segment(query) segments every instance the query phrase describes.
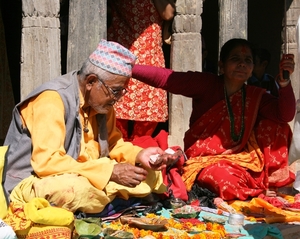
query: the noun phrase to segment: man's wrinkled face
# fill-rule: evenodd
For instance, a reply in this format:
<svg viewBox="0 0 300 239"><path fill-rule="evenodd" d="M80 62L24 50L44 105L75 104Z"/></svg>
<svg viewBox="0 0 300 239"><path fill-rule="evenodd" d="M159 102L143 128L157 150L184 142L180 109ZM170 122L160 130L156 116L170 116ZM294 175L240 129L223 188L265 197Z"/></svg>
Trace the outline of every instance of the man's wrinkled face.
<svg viewBox="0 0 300 239"><path fill-rule="evenodd" d="M93 80L87 84L89 88L89 96L85 99L87 104L91 107L98 113L103 114L107 114L108 112L113 106L127 91L126 89L129 81L128 77L117 75L113 75L108 79L102 79L94 73L89 75Z"/></svg>

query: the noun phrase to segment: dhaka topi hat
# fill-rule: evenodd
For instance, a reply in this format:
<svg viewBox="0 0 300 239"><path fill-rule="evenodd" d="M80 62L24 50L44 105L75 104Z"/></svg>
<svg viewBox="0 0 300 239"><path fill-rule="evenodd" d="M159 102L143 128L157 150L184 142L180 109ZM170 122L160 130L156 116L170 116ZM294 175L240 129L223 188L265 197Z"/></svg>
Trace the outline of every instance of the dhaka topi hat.
<svg viewBox="0 0 300 239"><path fill-rule="evenodd" d="M89 57L90 62L96 66L101 68L109 72L127 77L131 77L133 65L135 64L136 56L132 53L126 48L118 43L111 41L107 41L103 39L99 43L97 48Z"/></svg>

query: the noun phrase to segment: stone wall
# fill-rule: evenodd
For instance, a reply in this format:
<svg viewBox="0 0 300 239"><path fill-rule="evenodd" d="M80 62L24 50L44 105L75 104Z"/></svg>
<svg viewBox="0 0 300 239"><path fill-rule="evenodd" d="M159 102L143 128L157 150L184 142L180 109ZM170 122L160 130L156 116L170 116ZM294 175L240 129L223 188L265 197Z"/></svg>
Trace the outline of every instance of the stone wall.
<svg viewBox="0 0 300 239"><path fill-rule="evenodd" d="M171 69L178 71L201 71L202 64L201 51L201 34L200 36L201 26L202 0L176 0L176 15L173 22L173 30L171 50ZM192 106L191 105L191 99L182 96L170 94L169 101L169 145L180 145L183 149L183 137L185 132L189 126L189 120L191 113ZM183 78L182 84L184 84L184 80Z"/></svg>
<svg viewBox="0 0 300 239"><path fill-rule="evenodd" d="M84 2L80 0L70 0L69 13L69 21L68 42L67 65L67 72L80 68L83 62L94 50L97 46L99 42L102 38L106 39L107 4L106 1L92 0L86 1Z"/></svg>
<svg viewBox="0 0 300 239"><path fill-rule="evenodd" d="M60 5L59 0L41 0L37 1L31 0L22 0L22 7L23 13L22 24L21 57L20 61L21 67L21 99L28 95L33 89L42 83L60 75L61 68L60 59L60 30L59 15Z"/></svg>

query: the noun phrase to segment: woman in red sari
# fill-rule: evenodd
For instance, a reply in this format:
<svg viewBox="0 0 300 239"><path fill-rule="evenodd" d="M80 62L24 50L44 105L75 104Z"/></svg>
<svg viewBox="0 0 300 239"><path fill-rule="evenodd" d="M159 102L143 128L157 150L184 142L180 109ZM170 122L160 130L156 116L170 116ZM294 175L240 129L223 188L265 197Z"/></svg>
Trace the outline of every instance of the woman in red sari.
<svg viewBox="0 0 300 239"><path fill-rule="evenodd" d="M174 94L180 94L193 99L193 109L190 120L190 128L186 133L184 139L184 149L188 158L184 168L182 178L189 192L195 182L201 187L205 187L226 200L236 199L245 200L265 192L270 196L275 195L275 191L269 189L281 187L293 182L295 176L288 168L288 150L292 134L288 122L294 118L296 103L290 80L283 80L281 72L278 76L279 98L268 94L264 89L244 84L253 72L253 53L251 44L246 39L232 39L225 43L221 50L219 65L221 75L198 72L177 72L167 69L136 65L133 70L133 77L153 86L164 89ZM278 71L287 70L291 75L294 70L294 57L291 53L283 56Z"/></svg>

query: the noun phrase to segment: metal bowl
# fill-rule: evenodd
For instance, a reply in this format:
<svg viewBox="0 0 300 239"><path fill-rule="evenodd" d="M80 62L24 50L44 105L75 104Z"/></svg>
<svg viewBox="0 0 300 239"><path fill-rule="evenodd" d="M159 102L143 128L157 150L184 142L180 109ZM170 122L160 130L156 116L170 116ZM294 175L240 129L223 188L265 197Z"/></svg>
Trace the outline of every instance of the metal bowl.
<svg viewBox="0 0 300 239"><path fill-rule="evenodd" d="M172 207L172 209L175 209L183 207L183 206L187 204L182 200L178 198L172 198L170 201L170 203Z"/></svg>
<svg viewBox="0 0 300 239"><path fill-rule="evenodd" d="M231 225L244 225L244 217L245 219L244 215L240 214L230 214L229 216L228 223Z"/></svg>

